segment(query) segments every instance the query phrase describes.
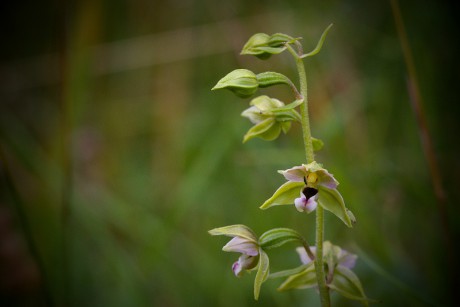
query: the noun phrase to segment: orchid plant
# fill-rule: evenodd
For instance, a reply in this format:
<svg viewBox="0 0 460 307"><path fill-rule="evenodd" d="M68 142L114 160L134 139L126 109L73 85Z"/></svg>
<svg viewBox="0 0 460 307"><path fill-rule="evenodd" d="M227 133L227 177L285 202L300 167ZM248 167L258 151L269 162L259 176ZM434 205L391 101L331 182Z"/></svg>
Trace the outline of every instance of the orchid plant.
<svg viewBox="0 0 460 307"><path fill-rule="evenodd" d="M349 299L357 300L368 306L369 300L366 296L359 279L353 271L357 256L346 251L324 239L324 210L328 211L340 219L350 229L357 220L347 207L340 193L337 189L339 183L330 172L315 160L314 152L322 148L323 142L311 136L308 110L307 89L307 81L303 60L318 53L321 49L326 36L332 25L330 25L323 33L315 49L308 53L304 53L301 43L301 39L278 33L271 35L260 33L253 35L244 46L241 55L253 55L261 59L268 59L271 55L279 54L287 50L294 58L299 75L300 91L288 77L276 72L263 72L258 74L246 69L236 69L225 76L214 86L213 90L226 89L243 98L251 97L261 88L282 84L289 86L294 96L293 101L287 104L277 99L262 95L251 100L248 107L241 115L247 118L254 124L244 136L243 143L257 137L269 141L275 140L280 134L289 132L293 122L301 123L306 163L286 170L278 171L287 180L259 208L266 209L276 206L293 205L301 213L316 212L316 245L311 247L299 232L288 228L277 228L269 230L258 237L250 228L244 225L233 225L209 230L210 235L224 235L233 238L223 247L224 251L242 253L232 267L234 274L240 278L245 272L256 271L254 286L254 299L258 299L262 283L270 278L286 278L277 290L317 288L322 306L330 306L330 292L334 291ZM270 272L268 251L289 242L294 242L301 246L296 249L301 259L299 267L279 272Z"/></svg>

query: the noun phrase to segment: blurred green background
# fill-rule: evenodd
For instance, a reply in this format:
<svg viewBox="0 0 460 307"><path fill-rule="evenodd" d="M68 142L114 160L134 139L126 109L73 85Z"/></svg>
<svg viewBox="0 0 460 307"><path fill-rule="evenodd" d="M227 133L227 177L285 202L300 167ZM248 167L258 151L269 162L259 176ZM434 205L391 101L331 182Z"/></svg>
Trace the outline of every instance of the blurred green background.
<svg viewBox="0 0 460 307"><path fill-rule="evenodd" d="M251 124L239 115L249 103L226 91L210 92L211 87L230 70L243 67L258 72L276 70L297 80L293 59L286 53L266 61L238 54L245 41L255 32L279 32L302 37L305 50L313 48L326 25L335 23L320 54L306 61L313 135L323 140L326 146L316 157L341 182L340 191L359 222L351 231L329 213L326 217L326 238L360 256L356 269L369 297L381 300L380 306L452 305L454 296L455 250L459 231L458 204L460 197L459 127L460 105L455 91L460 80L457 50L459 6L455 1L401 1L401 11L413 52L426 118L446 197L450 242L446 243L431 176L419 136L420 132L406 87L407 72L389 1L242 1L181 0L153 1L88 0L84 1L30 1L1 3L3 37L0 67L0 306L318 306L319 300L313 289L277 293L278 279L264 284L258 303L252 297L253 274L236 279L230 268L239 255L220 251L227 239L208 236L207 229L238 223L247 224L259 234L275 226L299 229L314 244L314 215L299 215L293 206L260 211L259 206L285 180L275 171L305 162L298 125L274 142L254 140L242 145L242 136ZM291 245L273 253L272 271L296 267L299 261ZM291 94L284 87L276 87L261 91L289 102ZM333 294L334 306L358 306Z"/></svg>

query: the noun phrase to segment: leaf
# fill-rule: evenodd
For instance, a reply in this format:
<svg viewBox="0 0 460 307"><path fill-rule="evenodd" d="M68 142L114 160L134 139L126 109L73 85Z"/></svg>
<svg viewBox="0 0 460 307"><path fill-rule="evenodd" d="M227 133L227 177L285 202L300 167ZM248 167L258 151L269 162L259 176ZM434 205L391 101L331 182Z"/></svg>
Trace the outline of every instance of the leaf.
<svg viewBox="0 0 460 307"><path fill-rule="evenodd" d="M317 54L321 49L327 35L330 29L333 25L334 24L330 24L324 31L321 36L315 48L315 49L308 53L301 56L301 58L309 57Z"/></svg>
<svg viewBox="0 0 460 307"><path fill-rule="evenodd" d="M314 287L317 285L317 281L315 269L314 262L311 262L304 271L290 276L278 287L277 291L283 291L291 289L304 289Z"/></svg>
<svg viewBox="0 0 460 307"><path fill-rule="evenodd" d="M245 238L256 243L257 243L257 237L255 233L248 227L244 225L238 224L234 225L226 226L223 227L213 229L208 231L208 233L214 236L217 235L223 235L233 237L237 236L240 237Z"/></svg>
<svg viewBox="0 0 460 307"><path fill-rule="evenodd" d="M266 281L269 275L269 258L262 248L260 248L259 251L260 258L259 259L258 269L256 275L254 282L254 296L255 300L258 300L260 292L260 289L263 282Z"/></svg>
<svg viewBox="0 0 460 307"><path fill-rule="evenodd" d="M335 268L334 272L334 276L332 281L329 285L330 288L336 291L342 295L348 298L353 300L357 300L362 301L363 305L368 306L368 302L376 302L368 298L367 298L362 287L362 285L359 279L354 272L343 266L340 265Z"/></svg>
<svg viewBox="0 0 460 307"><path fill-rule="evenodd" d="M265 209L269 208L273 206L294 204L294 200L299 197L301 188L304 186L304 182L299 182L287 181L277 189L273 195L260 206L260 209Z"/></svg>
<svg viewBox="0 0 460 307"><path fill-rule="evenodd" d="M289 242L296 241L301 243L305 242L304 238L296 231L292 229L288 228L276 228L267 231L259 237L259 245L265 250L278 247L283 245Z"/></svg>
<svg viewBox="0 0 460 307"><path fill-rule="evenodd" d="M335 189L330 189L320 185L318 186L319 192L318 203L325 209L331 212L343 221L348 227L352 228L352 223L348 214L348 210L345 205L344 201L340 193Z"/></svg>

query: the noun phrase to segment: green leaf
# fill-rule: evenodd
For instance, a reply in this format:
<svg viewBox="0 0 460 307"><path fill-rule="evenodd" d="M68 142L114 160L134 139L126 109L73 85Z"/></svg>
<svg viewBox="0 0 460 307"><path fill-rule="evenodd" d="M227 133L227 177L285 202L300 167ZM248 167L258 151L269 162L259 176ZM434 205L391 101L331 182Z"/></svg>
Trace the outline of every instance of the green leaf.
<svg viewBox="0 0 460 307"><path fill-rule="evenodd" d="M274 129L270 129L273 127L278 125L276 125L276 121L274 118L270 117L255 125L248 130L243 139L243 143L244 143L251 139L255 137L260 137L266 140L273 140L279 135L280 131L280 127L278 127L278 130Z"/></svg>
<svg viewBox="0 0 460 307"><path fill-rule="evenodd" d="M236 236L240 237L245 238L256 243L257 243L257 237L255 233L248 227L244 225L238 224L236 225L232 225L213 229L208 231L208 233L215 236L216 235L223 235L232 237Z"/></svg>
<svg viewBox="0 0 460 307"><path fill-rule="evenodd" d="M245 69L237 69L226 75L226 76L219 80L217 84L211 90L224 89L228 89L235 93L238 96L244 98L252 96L256 92L258 88L258 84L256 76L252 71Z"/></svg>
<svg viewBox="0 0 460 307"><path fill-rule="evenodd" d="M306 269L299 273L290 276L278 287L277 291L283 291L291 289L304 289L314 287L317 285L317 281L315 269L314 262L308 264Z"/></svg>
<svg viewBox="0 0 460 307"><path fill-rule="evenodd" d="M269 258L262 248L260 248L259 251L260 258L259 259L258 269L256 275L254 282L254 296L255 300L258 300L260 292L260 289L263 282L266 281L269 275Z"/></svg>
<svg viewBox="0 0 460 307"><path fill-rule="evenodd" d="M313 137L311 138L312 142L313 148L314 151L318 151L322 149L324 145L323 141L319 139Z"/></svg>
<svg viewBox="0 0 460 307"><path fill-rule="evenodd" d="M361 283L359 279L354 272L343 266L338 265L334 271L334 276L332 281L329 285L330 288L336 291L342 295L348 298L353 300L357 300L362 301L363 305L368 306L368 302L376 302L368 298L367 298L365 294Z"/></svg>
<svg viewBox="0 0 460 307"><path fill-rule="evenodd" d="M321 49L327 35L327 34L332 26L334 25L332 24L330 24L324 31L321 36L321 37L316 46L315 49L308 53L301 56L301 58L309 57L317 54Z"/></svg>
<svg viewBox="0 0 460 307"><path fill-rule="evenodd" d="M352 223L348 214L348 210L345 205L344 201L340 193L335 189L330 189L320 185L318 186L319 192L318 203L325 209L331 212L343 221L348 227L352 228Z"/></svg>
<svg viewBox="0 0 460 307"><path fill-rule="evenodd" d="M302 245L305 241L304 238L296 231L292 229L288 228L276 228L267 231L259 237L259 245L265 250L278 247L283 245L286 243L294 241L300 242Z"/></svg>
<svg viewBox="0 0 460 307"><path fill-rule="evenodd" d="M269 208L273 206L294 204L294 200L299 197L301 189L305 184L302 182L297 182L287 181L277 189L273 195L260 206L260 209L265 209Z"/></svg>
<svg viewBox="0 0 460 307"><path fill-rule="evenodd" d="M276 72L264 72L256 75L259 87L263 87L262 88L270 86L279 84L283 84L292 85L292 83L290 79L284 75Z"/></svg>

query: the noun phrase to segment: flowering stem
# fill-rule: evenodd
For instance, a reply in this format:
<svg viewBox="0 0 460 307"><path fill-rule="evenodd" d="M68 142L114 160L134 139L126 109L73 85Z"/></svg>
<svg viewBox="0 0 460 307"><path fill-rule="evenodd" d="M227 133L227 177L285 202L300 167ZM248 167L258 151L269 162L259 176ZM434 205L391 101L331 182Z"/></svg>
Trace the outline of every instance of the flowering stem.
<svg viewBox="0 0 460 307"><path fill-rule="evenodd" d="M306 157L307 163L310 163L314 161L314 155L310 127L308 110L307 81L305 69L301 56L288 44L287 47L289 51L294 57L296 61L297 69L299 74L300 88L300 92L303 98L304 102L300 107L301 115L301 121ZM326 285L326 281L325 277L323 255L324 227L324 210L321 206L317 206L316 211L316 251L315 266L321 303L323 307L330 307L330 300L329 291ZM302 54L301 50L298 51Z"/></svg>

